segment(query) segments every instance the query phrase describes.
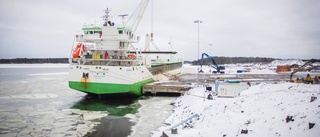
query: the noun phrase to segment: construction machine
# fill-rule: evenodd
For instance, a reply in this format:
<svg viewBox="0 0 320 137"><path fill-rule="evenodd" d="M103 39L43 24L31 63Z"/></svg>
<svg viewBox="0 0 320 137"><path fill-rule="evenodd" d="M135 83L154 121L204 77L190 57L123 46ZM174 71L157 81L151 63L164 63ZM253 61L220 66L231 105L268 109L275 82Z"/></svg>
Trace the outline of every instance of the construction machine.
<svg viewBox="0 0 320 137"><path fill-rule="evenodd" d="M203 72L202 68L204 57L205 56L209 59L211 60L213 65L210 66L215 69L216 69L216 71L212 71L212 73L226 73L222 70L225 70L225 66L219 66L216 62L213 57L208 55L209 54L204 53L203 52L202 57L200 61L200 71L198 72L202 73Z"/></svg>
<svg viewBox="0 0 320 137"><path fill-rule="evenodd" d="M310 83L314 83L313 81L315 80L309 75L311 74L307 74L306 78L302 78L300 79L298 78L294 80L292 80L293 75L298 72L300 71L309 65L316 62L320 62L320 60L312 59L308 61L303 65L301 66L297 69L291 73L290 78L290 82L299 83L305 83L309 84ZM317 76L314 78L316 79L319 77Z"/></svg>

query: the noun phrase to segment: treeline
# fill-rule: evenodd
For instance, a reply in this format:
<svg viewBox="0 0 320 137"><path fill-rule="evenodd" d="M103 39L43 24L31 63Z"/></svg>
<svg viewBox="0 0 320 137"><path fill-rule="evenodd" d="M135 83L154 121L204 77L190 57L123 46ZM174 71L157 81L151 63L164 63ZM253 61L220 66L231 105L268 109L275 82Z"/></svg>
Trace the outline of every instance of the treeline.
<svg viewBox="0 0 320 137"><path fill-rule="evenodd" d="M224 57L214 56L213 58L217 64L227 64L244 63L267 63L271 62L275 60L274 58L258 57ZM205 58L203 61L204 65L212 64L212 62L209 58ZM192 65L198 65L200 64L200 60L197 60L192 62Z"/></svg>
<svg viewBox="0 0 320 137"><path fill-rule="evenodd" d="M68 58L16 58L14 59L0 59L0 64L33 64L50 63L68 63Z"/></svg>
<svg viewBox="0 0 320 137"><path fill-rule="evenodd" d="M13 59L0 59L0 64L23 64L21 63L28 64L32 64L51 63L68 63L68 58L17 58ZM259 63L264 62L268 63L274 61L272 60L276 60L274 58L256 57L223 57L213 56L214 60L219 64L226 64L245 63ZM200 60L195 60L197 61L190 61L192 62L186 61L184 62L186 63L190 63L193 65L198 65L200 64ZM204 65L212 64L212 62L210 59L206 58L204 60Z"/></svg>

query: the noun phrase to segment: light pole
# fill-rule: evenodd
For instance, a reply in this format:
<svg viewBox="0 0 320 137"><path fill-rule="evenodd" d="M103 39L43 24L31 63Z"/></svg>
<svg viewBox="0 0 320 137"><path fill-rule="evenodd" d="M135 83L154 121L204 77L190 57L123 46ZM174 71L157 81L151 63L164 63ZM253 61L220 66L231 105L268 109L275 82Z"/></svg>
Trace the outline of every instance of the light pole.
<svg viewBox="0 0 320 137"><path fill-rule="evenodd" d="M199 27L200 25L199 24L204 22L200 21L202 20L196 20L193 22L198 24L198 53L197 57L198 55L198 59L200 62L199 56L200 58L199 53L200 46L199 35ZM198 72L199 70L199 65L198 67Z"/></svg>
<svg viewBox="0 0 320 137"><path fill-rule="evenodd" d="M198 57L198 61L197 62L201 60L199 58L200 58L199 53L200 46L199 33L199 27L200 23L204 23L200 20L196 20L193 22L198 24L198 56L197 54ZM199 80L200 66L200 62L198 68L197 81L199 85Z"/></svg>

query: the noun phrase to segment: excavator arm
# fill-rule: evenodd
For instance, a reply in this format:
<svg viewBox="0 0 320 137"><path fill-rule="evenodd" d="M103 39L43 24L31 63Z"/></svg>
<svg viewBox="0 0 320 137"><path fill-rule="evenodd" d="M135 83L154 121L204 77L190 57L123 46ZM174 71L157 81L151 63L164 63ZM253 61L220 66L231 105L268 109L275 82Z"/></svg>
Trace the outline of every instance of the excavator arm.
<svg viewBox="0 0 320 137"><path fill-rule="evenodd" d="M315 62L320 62L320 60L312 59L310 60L303 65L301 66L296 70L291 73L290 77L290 81L292 81L292 79L293 75L301 70L307 66Z"/></svg>
<svg viewBox="0 0 320 137"><path fill-rule="evenodd" d="M213 66L212 67L218 71L216 72L222 72L220 71L226 69L222 66L219 66L216 62L213 57L208 55L209 54L203 53L200 61L200 72L204 72L202 70L203 60L204 62L204 56L205 56L211 60L213 64Z"/></svg>

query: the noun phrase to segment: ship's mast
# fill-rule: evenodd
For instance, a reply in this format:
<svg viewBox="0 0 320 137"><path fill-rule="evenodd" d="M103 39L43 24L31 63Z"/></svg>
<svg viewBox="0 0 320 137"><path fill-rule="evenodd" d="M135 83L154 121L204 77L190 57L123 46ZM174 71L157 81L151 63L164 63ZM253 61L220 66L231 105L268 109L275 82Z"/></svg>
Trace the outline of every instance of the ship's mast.
<svg viewBox="0 0 320 137"><path fill-rule="evenodd" d="M102 17L105 22L104 22L103 26L109 26L107 25L111 26L111 23L109 19L110 15L109 14L111 10L110 11L108 7L105 11L104 9L105 13L106 14Z"/></svg>

